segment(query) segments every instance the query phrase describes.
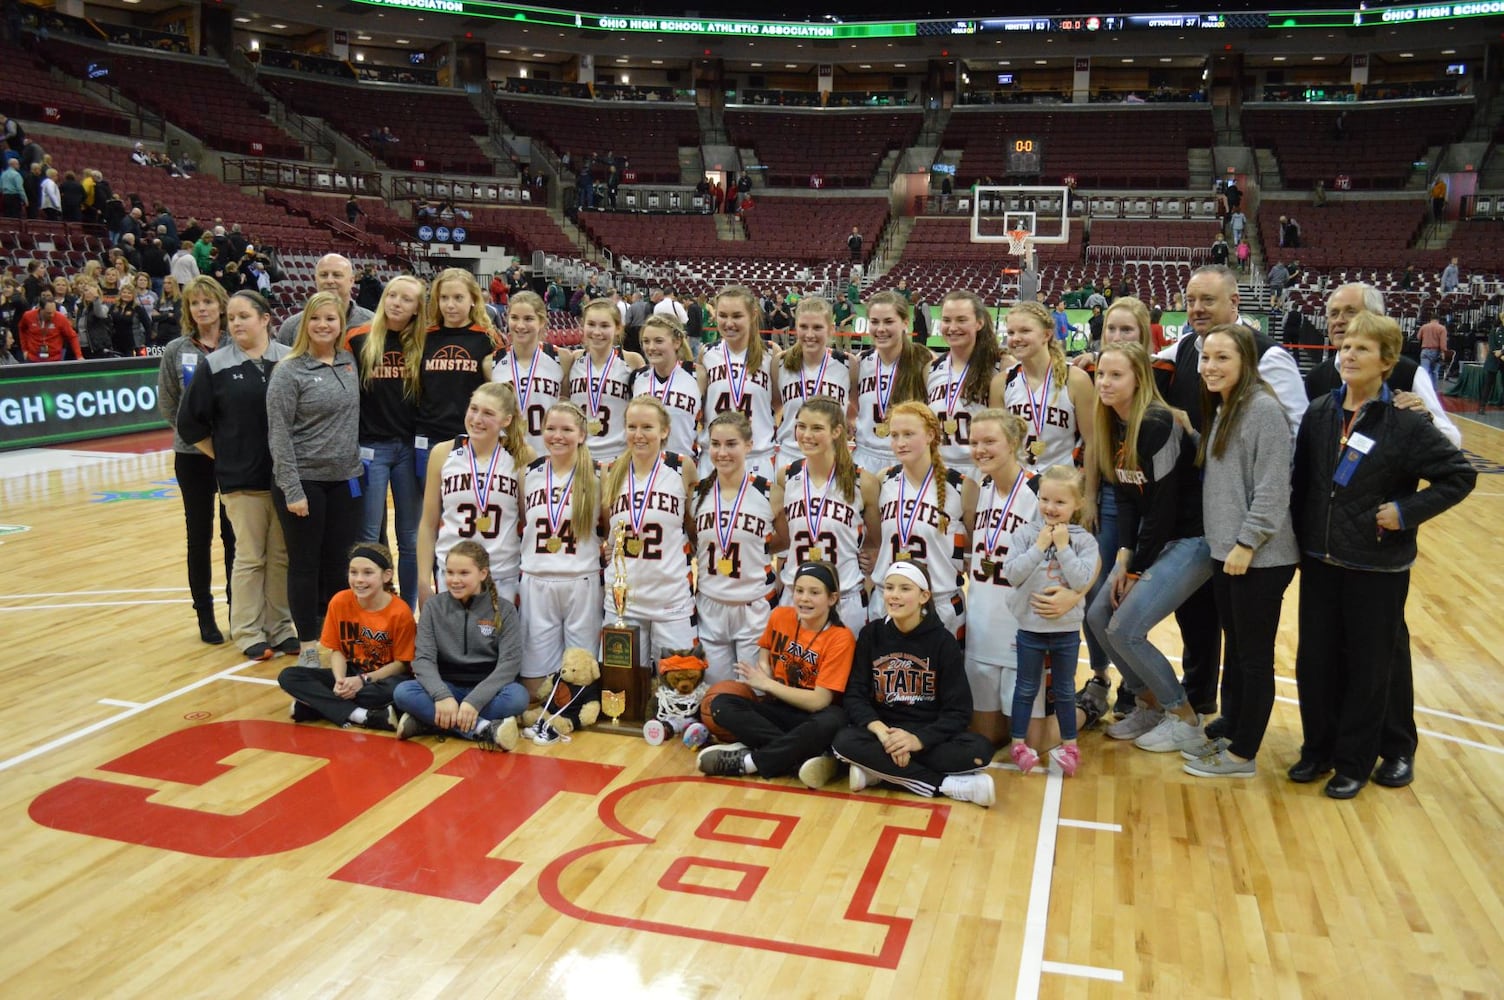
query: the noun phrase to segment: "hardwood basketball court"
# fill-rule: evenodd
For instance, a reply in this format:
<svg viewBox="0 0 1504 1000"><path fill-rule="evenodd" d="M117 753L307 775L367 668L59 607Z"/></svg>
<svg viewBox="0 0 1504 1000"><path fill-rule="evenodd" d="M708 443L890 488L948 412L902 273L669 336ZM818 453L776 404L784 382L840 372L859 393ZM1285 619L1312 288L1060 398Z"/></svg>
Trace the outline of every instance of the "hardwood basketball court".
<svg viewBox="0 0 1504 1000"><path fill-rule="evenodd" d="M1498 628L1504 495L1504 431L1463 419L1465 444L1484 473L1472 498L1425 529L1409 605L1422 742L1415 785L1399 791L1372 786L1345 804L1283 779L1300 740L1293 677L1295 587L1289 592L1280 643L1280 696L1255 781L1217 782L1183 775L1178 760L1084 734L1082 772L1070 781L994 770L999 800L993 810L892 792L810 792L794 781L703 779L685 748L587 732L568 743L490 755L456 740L397 742L385 734L291 723L274 675L291 659L247 664L235 649L200 644L184 586L182 516L163 435L0 456L0 619L11 653L0 667L0 835L9 846L0 886L0 979L10 997L84 996L839 997L1043 997L1504 996L1504 870L1504 722Z"/></svg>

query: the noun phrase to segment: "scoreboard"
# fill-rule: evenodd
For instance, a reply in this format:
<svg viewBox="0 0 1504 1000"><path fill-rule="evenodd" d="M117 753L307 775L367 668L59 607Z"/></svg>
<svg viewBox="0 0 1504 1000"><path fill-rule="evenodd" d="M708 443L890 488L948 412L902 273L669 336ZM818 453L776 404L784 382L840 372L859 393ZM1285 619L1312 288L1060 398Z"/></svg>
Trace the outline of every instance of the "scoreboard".
<svg viewBox="0 0 1504 1000"><path fill-rule="evenodd" d="M1016 136L1006 140L1005 151L1005 172L1009 175L1023 175L1036 176L1041 173L1042 142L1036 138L1024 136Z"/></svg>

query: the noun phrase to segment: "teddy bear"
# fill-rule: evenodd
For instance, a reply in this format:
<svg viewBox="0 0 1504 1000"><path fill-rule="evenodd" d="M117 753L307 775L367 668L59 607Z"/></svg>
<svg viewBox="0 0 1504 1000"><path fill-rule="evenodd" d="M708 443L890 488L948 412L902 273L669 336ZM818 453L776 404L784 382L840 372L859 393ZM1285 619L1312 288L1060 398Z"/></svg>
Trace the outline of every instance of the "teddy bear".
<svg viewBox="0 0 1504 1000"><path fill-rule="evenodd" d="M644 738L652 745L660 745L673 734L681 734L686 745L695 748L709 741L709 733L699 721L699 706L708 688L703 676L707 667L702 647L697 645L690 650L668 650L660 659L655 696L657 704L656 716L644 725Z"/></svg>
<svg viewBox="0 0 1504 1000"><path fill-rule="evenodd" d="M524 724L535 729L538 734L552 740L549 730L560 736L567 736L576 729L593 725L599 717L601 688L599 665L593 652L580 648L570 648L565 650L559 670L543 683L544 701L540 707L530 708L523 715Z"/></svg>

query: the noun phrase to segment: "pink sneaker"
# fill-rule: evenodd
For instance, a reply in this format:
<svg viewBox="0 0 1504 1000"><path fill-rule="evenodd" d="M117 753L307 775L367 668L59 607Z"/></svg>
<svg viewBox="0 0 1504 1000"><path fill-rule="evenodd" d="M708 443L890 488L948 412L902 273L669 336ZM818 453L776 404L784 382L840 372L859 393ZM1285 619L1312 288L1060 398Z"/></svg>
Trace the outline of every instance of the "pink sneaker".
<svg viewBox="0 0 1504 1000"><path fill-rule="evenodd" d="M1058 764L1065 777L1071 777L1075 775L1080 763L1080 756L1078 746L1074 744L1060 746L1051 751L1050 757Z"/></svg>
<svg viewBox="0 0 1504 1000"><path fill-rule="evenodd" d="M1011 744L1010 753L1012 760L1022 773L1027 774L1040 762L1036 752L1026 744L1021 742Z"/></svg>

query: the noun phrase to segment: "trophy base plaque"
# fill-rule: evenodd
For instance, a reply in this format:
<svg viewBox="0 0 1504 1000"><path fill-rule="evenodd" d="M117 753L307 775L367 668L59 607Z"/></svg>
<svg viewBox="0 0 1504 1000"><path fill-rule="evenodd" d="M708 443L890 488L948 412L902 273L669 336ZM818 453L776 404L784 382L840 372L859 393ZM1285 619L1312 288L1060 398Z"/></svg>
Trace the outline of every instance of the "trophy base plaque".
<svg viewBox="0 0 1504 1000"><path fill-rule="evenodd" d="M633 625L618 626L609 624L601 629L601 685L604 690L625 692L625 708L615 724L603 713L595 728L603 731L640 737L643 724L649 716L651 669L643 662L640 627Z"/></svg>

